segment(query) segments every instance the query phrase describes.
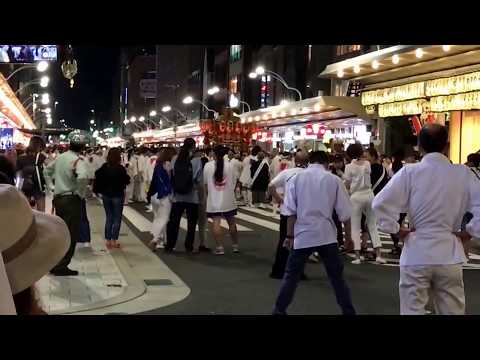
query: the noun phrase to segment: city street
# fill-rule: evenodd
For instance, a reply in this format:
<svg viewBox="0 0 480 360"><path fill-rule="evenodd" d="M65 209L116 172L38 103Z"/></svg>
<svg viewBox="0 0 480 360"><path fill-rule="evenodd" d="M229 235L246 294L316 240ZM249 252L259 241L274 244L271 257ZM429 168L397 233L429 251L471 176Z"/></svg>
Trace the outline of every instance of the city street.
<svg viewBox="0 0 480 360"><path fill-rule="evenodd" d="M146 312L145 314L243 314L270 314L281 281L268 278L271 266L278 235L277 229L278 220L271 217L266 210L241 208L238 218L241 254L232 254L230 250L228 234L226 238L226 255L222 257L204 253L193 255L186 255L183 251L186 221L181 224L182 228L177 245L178 254L165 254L160 250L158 255L172 271L184 281L191 290L190 295L183 300L172 305ZM398 287L398 267L392 264L386 265L368 264L352 265L347 258L345 265L345 274L352 293L353 300L359 314L383 314L395 315L399 313ZM322 264L308 263L306 272L310 279L301 283L289 313L311 315L340 314ZM124 218L127 224L140 239L146 243L152 238L147 232L145 220L151 221L154 215L144 212L144 204L134 204L124 210ZM480 279L480 272L473 268L464 271L468 314L480 314L480 292L475 285ZM209 247L214 246L208 235Z"/></svg>

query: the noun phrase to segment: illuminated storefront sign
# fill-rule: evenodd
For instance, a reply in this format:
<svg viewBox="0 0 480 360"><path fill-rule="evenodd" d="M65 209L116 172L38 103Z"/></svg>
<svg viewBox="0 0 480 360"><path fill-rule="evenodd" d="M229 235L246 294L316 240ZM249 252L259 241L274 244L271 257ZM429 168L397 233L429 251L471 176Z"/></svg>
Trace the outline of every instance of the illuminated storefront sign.
<svg viewBox="0 0 480 360"><path fill-rule="evenodd" d="M425 82L418 82L416 83L408 84L400 86L363 92L361 96L361 101L364 106L370 105L390 103L394 102L421 98L425 97Z"/></svg>
<svg viewBox="0 0 480 360"><path fill-rule="evenodd" d="M385 104L380 104L378 107L378 112L380 117L390 117L407 115L411 115L422 114L423 110L427 103L426 99L419 99L417 100L413 100L401 102Z"/></svg>
<svg viewBox="0 0 480 360"><path fill-rule="evenodd" d="M436 112L450 111L457 110L465 110L480 109L480 91L479 91L460 94L445 96L432 97L430 101L430 105L431 111Z"/></svg>
<svg viewBox="0 0 480 360"><path fill-rule="evenodd" d="M426 87L425 92L426 96L450 95L468 92L473 91L480 90L480 72L476 72L452 77L432 80L426 82Z"/></svg>

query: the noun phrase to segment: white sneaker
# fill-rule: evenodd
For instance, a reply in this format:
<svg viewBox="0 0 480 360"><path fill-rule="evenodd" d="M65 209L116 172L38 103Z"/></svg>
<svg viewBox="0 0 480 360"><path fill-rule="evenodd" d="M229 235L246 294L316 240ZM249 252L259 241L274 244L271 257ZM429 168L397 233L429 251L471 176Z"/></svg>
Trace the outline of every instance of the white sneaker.
<svg viewBox="0 0 480 360"><path fill-rule="evenodd" d="M312 262L317 263L319 263L319 261L317 257L313 254L311 254L308 259Z"/></svg>
<svg viewBox="0 0 480 360"><path fill-rule="evenodd" d="M156 245L156 249L162 249L166 246L165 245L164 241L159 241Z"/></svg>
<svg viewBox="0 0 480 360"><path fill-rule="evenodd" d="M380 257L376 257L376 262L380 264L386 264L387 262L384 258Z"/></svg>
<svg viewBox="0 0 480 360"><path fill-rule="evenodd" d="M214 254L217 255L223 255L225 254L224 249L223 247L217 247L215 250Z"/></svg>
<svg viewBox="0 0 480 360"><path fill-rule="evenodd" d="M356 259L351 262L351 263L356 265L361 264L361 260L360 259Z"/></svg>

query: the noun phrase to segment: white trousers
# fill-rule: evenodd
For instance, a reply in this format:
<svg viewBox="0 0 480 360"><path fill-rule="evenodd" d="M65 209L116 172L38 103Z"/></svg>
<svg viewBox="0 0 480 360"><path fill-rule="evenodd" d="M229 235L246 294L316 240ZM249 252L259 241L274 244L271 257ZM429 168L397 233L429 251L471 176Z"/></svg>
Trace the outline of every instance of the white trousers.
<svg viewBox="0 0 480 360"><path fill-rule="evenodd" d="M126 187L125 198L125 203L128 203L129 200L133 200L132 198L133 196L134 184L132 180L129 185Z"/></svg>
<svg viewBox="0 0 480 360"><path fill-rule="evenodd" d="M354 243L354 250L360 251L361 247L361 222L362 214L364 214L366 218L366 224L369 231L372 243L374 248L382 247L377 227L376 218L372 209L372 203L374 196L373 191L369 190L369 191L356 192L351 195L352 210L351 223L351 236Z"/></svg>
<svg viewBox="0 0 480 360"><path fill-rule="evenodd" d="M171 207L171 202L168 196L161 199L158 199L155 194L151 199L152 208L154 217L151 232L153 236L153 240L158 242L161 237L164 241L166 241L166 226L169 220Z"/></svg>
<svg viewBox="0 0 480 360"><path fill-rule="evenodd" d="M145 202L146 200L146 182L141 179L136 179L134 182L134 192L133 196L134 200L141 202Z"/></svg>
<svg viewBox="0 0 480 360"><path fill-rule="evenodd" d="M455 264L451 265L400 266L399 297L400 295L400 311L401 315L424 315L430 296L434 306L436 314L443 315L465 315L465 300L462 264Z"/></svg>

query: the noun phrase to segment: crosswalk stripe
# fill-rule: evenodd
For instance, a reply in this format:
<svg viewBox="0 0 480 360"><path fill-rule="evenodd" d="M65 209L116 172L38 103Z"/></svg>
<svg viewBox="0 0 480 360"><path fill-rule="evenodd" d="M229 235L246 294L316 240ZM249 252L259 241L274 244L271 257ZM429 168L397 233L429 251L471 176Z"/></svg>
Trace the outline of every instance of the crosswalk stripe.
<svg viewBox="0 0 480 360"><path fill-rule="evenodd" d="M252 231L254 230L245 226L238 224L237 225L237 231L241 232ZM229 227L227 221L224 219L222 219L221 222L221 227L225 229L229 229ZM209 223L212 223L213 221L212 219L208 219ZM185 220L184 218L183 220Z"/></svg>
<svg viewBox="0 0 480 360"><path fill-rule="evenodd" d="M237 214L237 218L254 224L272 230L277 231L279 230L279 226L277 223L270 221L265 220L260 218L245 214L245 213L240 212Z"/></svg>
<svg viewBox="0 0 480 360"><path fill-rule="evenodd" d="M243 210L259 214L265 216L269 217L273 217L273 212L271 211L266 210L257 208L249 207L247 208L240 208ZM279 217L279 215L274 215L277 217Z"/></svg>
<svg viewBox="0 0 480 360"><path fill-rule="evenodd" d="M141 232L149 232L151 229L152 223L140 213L134 209L129 206L125 206L123 210L123 216L125 216L128 220L130 222Z"/></svg>
<svg viewBox="0 0 480 360"><path fill-rule="evenodd" d="M123 211L123 215L141 232L150 232L152 224L152 222L146 218L146 217L136 210L128 206L126 206ZM252 229L242 225L237 224L237 231L242 232L246 232L253 231ZM180 228L186 231L187 229L188 223L186 218L182 217L180 223ZM226 221L222 219L221 225L223 229L228 229L228 225Z"/></svg>

